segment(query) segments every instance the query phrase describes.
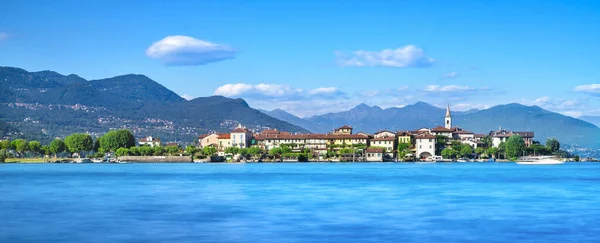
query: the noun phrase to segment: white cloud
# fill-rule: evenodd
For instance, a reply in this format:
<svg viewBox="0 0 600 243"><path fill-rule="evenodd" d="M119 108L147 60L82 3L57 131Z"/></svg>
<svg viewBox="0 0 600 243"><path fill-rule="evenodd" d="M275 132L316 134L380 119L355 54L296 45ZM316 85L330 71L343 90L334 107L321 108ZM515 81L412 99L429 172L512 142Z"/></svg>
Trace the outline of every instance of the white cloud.
<svg viewBox="0 0 600 243"><path fill-rule="evenodd" d="M8 34L4 32L0 32L0 40L3 40L8 38L10 36Z"/></svg>
<svg viewBox="0 0 600 243"><path fill-rule="evenodd" d="M365 90L367 91L360 92L359 95L367 97L372 97L376 96L380 94L380 91L376 90Z"/></svg>
<svg viewBox="0 0 600 243"><path fill-rule="evenodd" d="M444 74L442 77L442 79L451 79L456 78L460 76L460 74L456 72L449 72L451 73Z"/></svg>
<svg viewBox="0 0 600 243"><path fill-rule="evenodd" d="M573 91L580 92L595 95L600 95L600 84L589 84L587 85L580 85L575 87Z"/></svg>
<svg viewBox="0 0 600 243"><path fill-rule="evenodd" d="M475 103L477 104L469 103L459 103L457 104L452 104L451 107L452 110L462 111L466 111L474 109L487 109L491 107L490 105ZM441 108L445 108L445 106L440 106Z"/></svg>
<svg viewBox="0 0 600 243"><path fill-rule="evenodd" d="M283 100L287 100L296 99L304 97L343 97L345 94L335 87L322 87L306 90L298 88L293 88L287 85L271 84L267 84L263 83L254 85L242 83L238 83L236 84L226 84L217 88L214 92L214 95L220 95L230 97L239 97L262 98L277 98Z"/></svg>
<svg viewBox="0 0 600 243"><path fill-rule="evenodd" d="M309 94L313 95L322 94L330 94L335 93L340 91L335 87L323 87L319 88L313 89L309 91Z"/></svg>
<svg viewBox="0 0 600 243"><path fill-rule="evenodd" d="M182 65L201 65L235 58L236 51L232 48L228 46L212 43L187 36L175 35L177 36L168 36L152 44L146 51L146 55L151 58L161 60L164 64L177 66Z"/></svg>
<svg viewBox="0 0 600 243"><path fill-rule="evenodd" d="M358 67L371 66L391 67L400 68L423 67L431 66L435 61L435 59L428 57L423 50L413 45L407 45L407 46L394 49L387 49L379 51L367 51L361 50L355 51L348 55L342 52L336 52L337 60L338 64L343 67L350 66Z"/></svg>
<svg viewBox="0 0 600 243"><path fill-rule="evenodd" d="M526 105L534 105L551 111L560 113L564 115L575 117L579 117L585 114L589 114L590 110L586 101L580 100L573 100L560 98L556 99L547 96L543 96L533 100L522 99L519 103Z"/></svg>
<svg viewBox="0 0 600 243"><path fill-rule="evenodd" d="M194 99L195 97L192 96L187 94L183 94L182 96L181 94L181 97L189 101L190 100Z"/></svg>
<svg viewBox="0 0 600 243"><path fill-rule="evenodd" d="M442 86L438 85L430 85L425 88L426 93L427 92L451 92L468 91L472 91L476 89L467 86L451 85Z"/></svg>
<svg viewBox="0 0 600 243"><path fill-rule="evenodd" d="M583 116L583 112L579 111L564 111L566 112L562 112L562 114L573 117L577 118Z"/></svg>

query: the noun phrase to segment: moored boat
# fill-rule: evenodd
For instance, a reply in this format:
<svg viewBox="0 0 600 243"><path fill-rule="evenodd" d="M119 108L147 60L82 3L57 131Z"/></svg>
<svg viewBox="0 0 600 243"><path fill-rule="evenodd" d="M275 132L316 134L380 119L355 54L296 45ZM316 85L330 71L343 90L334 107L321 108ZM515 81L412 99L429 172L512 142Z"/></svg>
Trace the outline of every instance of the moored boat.
<svg viewBox="0 0 600 243"><path fill-rule="evenodd" d="M550 156L542 156L540 157L529 157L523 158L515 163L523 165L551 165L562 164L566 161L562 161L554 157Z"/></svg>

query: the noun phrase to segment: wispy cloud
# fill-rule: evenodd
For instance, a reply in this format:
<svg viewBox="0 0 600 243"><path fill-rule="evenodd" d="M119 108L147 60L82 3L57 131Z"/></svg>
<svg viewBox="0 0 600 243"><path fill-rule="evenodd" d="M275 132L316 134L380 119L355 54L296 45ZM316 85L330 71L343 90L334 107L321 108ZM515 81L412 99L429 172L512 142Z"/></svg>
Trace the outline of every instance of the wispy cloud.
<svg viewBox="0 0 600 243"><path fill-rule="evenodd" d="M544 96L531 100L523 99L517 102L527 105L533 105L538 106L551 111L561 113L568 116L577 117L581 116L585 114L592 110L590 110L586 101L581 99L572 99L556 98L552 98L548 96Z"/></svg>
<svg viewBox="0 0 600 243"><path fill-rule="evenodd" d="M401 68L407 68L430 67L435 61L435 59L428 57L422 49L412 45L409 45L394 49L386 49L379 51L371 51L359 50L348 54L341 52L336 52L337 61L340 66L345 67L356 67L375 66Z"/></svg>
<svg viewBox="0 0 600 243"><path fill-rule="evenodd" d="M236 51L232 48L226 45L217 44L193 38L194 37L175 35L177 36L168 36L152 44L146 51L146 55L151 58L161 60L164 64L176 66L191 65L201 65L235 58Z"/></svg>
<svg viewBox="0 0 600 243"><path fill-rule="evenodd" d="M196 97L187 94L183 94L182 96L181 94L181 97L189 101L190 100L194 99Z"/></svg>
<svg viewBox="0 0 600 243"><path fill-rule="evenodd" d="M440 78L445 79L452 79L456 78L460 76L460 74L456 72L450 72L445 74Z"/></svg>
<svg viewBox="0 0 600 243"><path fill-rule="evenodd" d="M426 93L427 92L443 92L441 93L448 92L461 92L468 91L485 90L483 89L478 89L466 86L452 85L441 86L439 85L430 85L425 88Z"/></svg>
<svg viewBox="0 0 600 243"><path fill-rule="evenodd" d="M589 84L585 85L580 85L575 87L574 90L574 91L578 92L585 93L597 96L600 96L600 84Z"/></svg>
<svg viewBox="0 0 600 243"><path fill-rule="evenodd" d="M214 91L213 95L220 95L230 97L239 97L262 98L277 98L281 100L285 100L311 97L330 98L342 98L345 94L335 87L322 87L311 89L294 88L288 85L272 84L267 84L263 83L257 84L235 83L237 84L226 84L219 87Z"/></svg>

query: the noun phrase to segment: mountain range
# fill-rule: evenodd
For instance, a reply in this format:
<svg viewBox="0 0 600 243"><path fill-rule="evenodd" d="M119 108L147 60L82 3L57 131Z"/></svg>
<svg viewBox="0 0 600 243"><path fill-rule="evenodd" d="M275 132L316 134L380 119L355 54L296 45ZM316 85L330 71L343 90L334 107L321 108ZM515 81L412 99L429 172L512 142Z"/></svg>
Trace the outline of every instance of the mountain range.
<svg viewBox="0 0 600 243"><path fill-rule="evenodd" d="M600 128L588 122L549 111L536 106L529 106L513 103L514 104L499 105L483 110L471 110L464 112L452 112L453 124L471 132L486 134L501 127L508 130L517 131L535 131L535 140L544 143L547 138L556 138L565 144L596 148L600 148ZM397 131L402 130L414 130L424 127L430 128L444 124L445 110L441 108L422 102L400 108L391 108L383 109L377 106L369 106L365 104L361 104L347 111L319 115L303 119L280 110L270 111L263 111L271 116L306 128L311 131L319 133L331 132L335 128L345 124L352 125L356 132L361 131L371 133L381 130Z"/></svg>
<svg viewBox="0 0 600 243"><path fill-rule="evenodd" d="M258 130L268 128L297 132L309 132L305 129L274 118L252 108L243 99L233 99L217 96L199 98L188 101L158 83L143 75L130 74L104 79L88 81L76 75L63 75L52 71L30 72L22 69L10 67L0 67L0 125L3 137L24 134L31 138L47 141L76 132L86 132L99 135L111 129L127 128L133 131L137 137L152 135L166 141L175 141L192 142L200 133L229 131L240 123L251 129Z"/></svg>
<svg viewBox="0 0 600 243"><path fill-rule="evenodd" d="M279 109L271 111L253 109L242 99L232 99L220 96L202 97L188 101L144 75L131 74L90 81L76 75L64 75L51 71L32 72L12 67L0 67L0 130L2 137L23 137L47 141L76 132L85 132L100 135L111 129L129 128L138 137L150 135L169 141L191 142L200 134L210 132L226 132L241 123L252 130L273 129L302 133L325 133L345 124L353 126L356 132L362 131L371 133L385 129L392 131L407 130L443 125L445 109L421 102L399 108L383 108L361 104L346 111L301 118ZM591 148L600 148L600 128L588 122L545 110L539 107L516 104L506 104L486 109L452 113L454 124L475 133L487 133L501 126L511 131L535 131L535 140L543 142L548 138L555 137L565 144Z"/></svg>
<svg viewBox="0 0 600 243"><path fill-rule="evenodd" d="M583 117L579 117L579 119L583 120L600 127L600 116L581 116Z"/></svg>

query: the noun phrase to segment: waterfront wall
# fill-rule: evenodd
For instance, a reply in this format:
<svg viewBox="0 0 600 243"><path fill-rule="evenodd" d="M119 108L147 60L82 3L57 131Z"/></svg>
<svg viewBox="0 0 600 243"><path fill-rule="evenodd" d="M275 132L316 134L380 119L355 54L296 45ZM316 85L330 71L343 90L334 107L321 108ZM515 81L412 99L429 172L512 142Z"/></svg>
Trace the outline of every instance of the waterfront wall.
<svg viewBox="0 0 600 243"><path fill-rule="evenodd" d="M192 162L192 157L190 156L122 156L117 158L121 161L131 162L148 163L153 163L174 162Z"/></svg>

